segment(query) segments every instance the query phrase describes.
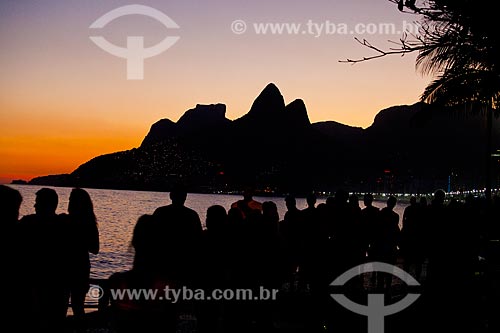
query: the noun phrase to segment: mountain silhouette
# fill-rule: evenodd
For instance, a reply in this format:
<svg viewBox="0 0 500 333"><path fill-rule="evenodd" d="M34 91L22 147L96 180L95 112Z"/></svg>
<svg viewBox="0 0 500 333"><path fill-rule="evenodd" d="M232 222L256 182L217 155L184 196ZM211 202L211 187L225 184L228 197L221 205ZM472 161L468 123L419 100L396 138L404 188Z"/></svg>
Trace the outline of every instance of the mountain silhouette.
<svg viewBox="0 0 500 333"><path fill-rule="evenodd" d="M143 141L140 147L145 147L169 139L179 137L184 137L200 135L208 135L214 131L225 131L232 120L225 118L226 106L223 104L204 105L198 104L196 107L185 112L183 116L175 123L168 119L163 119L153 124L149 132Z"/></svg>
<svg viewBox="0 0 500 333"><path fill-rule="evenodd" d="M131 150L99 156L83 164L70 174L40 177L31 180L30 184L149 190L167 190L180 179L189 185L193 192L238 191L247 186L274 193L304 193L312 190L331 191L340 187L358 191L386 191L425 192L451 184L455 187L472 188L482 184L485 159L485 116L446 109L436 109L423 103L390 107L379 112L371 126L365 129L344 125L334 121L311 123L303 100L297 99L287 104L278 88L270 82L254 101L248 113L235 120L226 119L226 106L222 104L198 105L188 111L176 122L164 118L153 124L139 147ZM494 144L499 143L500 129L496 122L494 128Z"/></svg>

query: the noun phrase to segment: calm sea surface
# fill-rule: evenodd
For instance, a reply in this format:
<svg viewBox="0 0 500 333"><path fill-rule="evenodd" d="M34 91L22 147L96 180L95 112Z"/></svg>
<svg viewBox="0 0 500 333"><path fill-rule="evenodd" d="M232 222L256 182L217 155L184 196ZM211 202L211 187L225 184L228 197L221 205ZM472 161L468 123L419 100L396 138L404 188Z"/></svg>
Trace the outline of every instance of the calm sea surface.
<svg viewBox="0 0 500 333"><path fill-rule="evenodd" d="M138 218L143 214L152 214L156 208L170 203L168 193L160 192L125 191L115 190L87 189L94 203L94 208L98 221L101 245L101 249L99 255L91 255L92 270L91 275L95 278L107 278L114 272L127 270L131 268L133 253L130 247L130 242L134 225ZM228 209L232 203L242 198L239 196L231 195L189 194L185 205L198 212L200 219L204 224L207 208L218 203ZM41 186L15 185L8 185L19 190L23 197L20 213L22 216L34 213L35 193ZM63 188L53 187L59 195L59 202L58 213L67 212L68 201L71 188ZM278 208L280 219L282 219L286 210L284 198L280 197L254 197L259 201L274 201ZM297 208L302 209L306 207L305 199L297 198ZM395 210L401 217L406 204L398 204ZM382 207L386 204L382 202L374 202L375 206ZM325 202L320 199L318 203Z"/></svg>

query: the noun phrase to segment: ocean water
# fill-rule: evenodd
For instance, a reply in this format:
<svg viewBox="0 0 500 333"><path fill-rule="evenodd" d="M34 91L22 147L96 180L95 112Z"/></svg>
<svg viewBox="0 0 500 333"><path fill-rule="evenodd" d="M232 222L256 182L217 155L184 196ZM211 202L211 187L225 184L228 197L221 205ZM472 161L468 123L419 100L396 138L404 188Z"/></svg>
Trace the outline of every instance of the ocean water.
<svg viewBox="0 0 500 333"><path fill-rule="evenodd" d="M139 217L144 214L152 214L156 208L170 203L168 192L129 191L97 189L87 189L93 201L95 213L97 217L101 242L100 253L96 255L91 255L91 277L105 279L113 273L130 269L132 264L133 254L130 244L134 225ZM232 203L239 200L242 196L232 195L208 194L193 194L189 193L185 204L199 213L200 219L204 224L207 208L211 206L217 204L229 209ZM20 217L34 213L35 194L42 186L18 185L9 185L21 192L23 200L20 211ZM59 204L57 213L66 213L71 188L51 187L56 190L59 196ZM286 209L283 197L254 197L254 199L262 202L267 201L275 201L281 220L284 216ZM401 220L406 203L398 203L395 210L400 216ZM305 198L297 198L297 206L300 210L306 207ZM385 206L385 202L374 202L375 206L381 207ZM325 200L319 199L318 204Z"/></svg>

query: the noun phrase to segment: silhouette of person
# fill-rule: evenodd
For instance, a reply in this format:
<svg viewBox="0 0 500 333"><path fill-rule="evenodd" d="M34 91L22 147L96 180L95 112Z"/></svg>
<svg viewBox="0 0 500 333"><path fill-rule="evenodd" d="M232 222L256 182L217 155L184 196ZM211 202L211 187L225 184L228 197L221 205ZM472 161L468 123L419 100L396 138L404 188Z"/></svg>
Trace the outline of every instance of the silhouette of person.
<svg viewBox="0 0 500 333"><path fill-rule="evenodd" d="M365 255L372 259L373 255L371 252L371 247L378 223L379 213L380 211L378 207L373 206L373 201L374 199L372 193L368 193L363 196L363 201L365 208L362 209L361 214L361 230L362 242L363 250Z"/></svg>
<svg viewBox="0 0 500 333"><path fill-rule="evenodd" d="M237 250L240 248L241 244L240 240L243 235L245 223L243 213L239 208L233 207L228 210L227 215L227 239L230 245L229 248ZM230 253L231 256L237 256L237 253Z"/></svg>
<svg viewBox="0 0 500 333"><path fill-rule="evenodd" d="M257 201L253 199L253 190L249 188L246 188L243 194L243 199L237 201L231 204L231 208L236 208L240 209L242 213L244 218L248 215L252 213L252 211L255 211L262 212L262 203Z"/></svg>
<svg viewBox="0 0 500 333"><path fill-rule="evenodd" d="M305 209L313 209L317 208L315 206L317 201L317 197L315 193L309 193L306 197L307 208Z"/></svg>
<svg viewBox="0 0 500 333"><path fill-rule="evenodd" d="M111 298L111 320L114 331L119 332L175 332L176 318L174 307L168 299L164 299L165 291L169 288L179 288L175 284L158 274L157 266L164 263L155 261L161 258L155 255L157 236L157 221L152 215L141 215L134 228L131 244L135 252L132 270L112 274L109 279L109 286L111 290L123 292L123 297ZM136 297L124 292L133 291L137 292L143 290L150 292L149 296L144 295Z"/></svg>
<svg viewBox="0 0 500 333"><path fill-rule="evenodd" d="M325 203L328 207L333 208L331 207L335 206L335 201L336 201L334 196L328 196L325 201Z"/></svg>
<svg viewBox="0 0 500 333"><path fill-rule="evenodd" d="M280 284L283 270L281 266L280 253L279 224L279 215L277 207L275 203L271 201L265 201L262 205L262 215L256 219L249 228L251 228L251 237L248 244L252 249L249 257L253 267L252 280L252 285L255 291L262 286L267 289L278 288ZM272 312L275 301L271 300L268 301L260 301L253 304L248 309L252 316L259 331L269 331L272 327ZM251 246L256 243L260 246Z"/></svg>
<svg viewBox="0 0 500 333"><path fill-rule="evenodd" d="M228 245L227 234L228 220L226 211L224 207L220 205L213 205L208 208L205 222L206 228L203 232L202 253L203 257L202 264L202 270L203 280L201 284L206 292L212 293L215 288L222 289L227 288L230 266L228 260ZM201 332L217 332L223 313L223 301L212 301L208 300L206 301L197 303L198 307L197 311L198 329Z"/></svg>
<svg viewBox="0 0 500 333"><path fill-rule="evenodd" d="M396 207L397 200L394 196L390 196L387 201L387 206L380 210L377 228L374 235L372 252L373 260L383 262L394 265L396 264L397 252L400 239L399 215L392 210ZM389 292L391 286L392 278L391 274L385 273L377 273L376 276L377 282L377 286Z"/></svg>
<svg viewBox="0 0 500 333"><path fill-rule="evenodd" d="M262 228L263 232L276 240L279 236L279 213L276 204L272 201L265 201L262 206L263 207L262 212Z"/></svg>
<svg viewBox="0 0 500 333"><path fill-rule="evenodd" d="M89 253L96 255L99 251L99 234L96 217L94 211L92 201L88 192L80 188L74 188L70 194L68 208L68 215L61 215L66 219L69 226L70 233L69 252L69 281L71 305L75 318L82 318L85 313L85 297L88 291L91 265L90 262Z"/></svg>
<svg viewBox="0 0 500 333"><path fill-rule="evenodd" d="M227 257L227 265L226 269L227 275L227 285L231 288L240 288L243 286L247 287L249 278L247 273L249 269L249 254L255 245L249 246L249 240L251 237L248 231L248 223L246 223L242 210L237 207L233 207L228 210L228 224L226 241L227 245L226 253ZM224 303L224 332L231 332L230 327L237 327L241 330L243 318L247 318L246 309L243 304L235 300L231 300Z"/></svg>
<svg viewBox="0 0 500 333"><path fill-rule="evenodd" d="M180 185L176 185L170 193L171 204L156 209L153 215L157 221L158 233L158 238L156 242L159 247L158 252L166 266L160 268L169 279L174 280L178 283L191 284L196 275L195 273L199 263L199 259L198 248L199 250L202 234L202 228L199 216L195 211L185 206L185 202L187 198L187 192L184 186Z"/></svg>
<svg viewBox="0 0 500 333"><path fill-rule="evenodd" d="M247 215L241 232L238 236L238 244L229 251L233 252L237 251L233 260L235 269L234 286L239 289L247 289L257 293L260 287L269 288L279 285L280 263L278 250L280 245L277 231L279 216L275 202L267 201L262 204L262 214L257 210L253 210ZM256 331L269 329L271 315L270 302L262 301L247 302L239 300L234 300L227 303L227 328L228 332L245 331Z"/></svg>
<svg viewBox="0 0 500 333"><path fill-rule="evenodd" d="M203 231L202 254L203 252L203 285L209 288L219 288L226 283L227 277L226 269L228 269L227 256L227 249L228 241L227 237L228 231L228 217L225 208L220 205L214 205L207 208L206 221L206 230Z"/></svg>
<svg viewBox="0 0 500 333"><path fill-rule="evenodd" d="M20 237L20 245L23 267L21 268L23 276L23 282L31 296L27 297L30 305L28 312L32 329L46 332L63 331L68 303L68 279L67 264L68 232L66 226L61 217L56 214L56 209L58 205L58 196L54 189L43 188L36 192L35 214L25 216L19 221Z"/></svg>
<svg viewBox="0 0 500 333"><path fill-rule="evenodd" d="M363 240L363 231L361 223L361 212L362 210L359 204L359 197L355 194L351 194L349 197L348 202L351 209L352 221L351 231L352 244L356 246L353 249L357 254L356 262L353 261L353 264L359 264L364 262L366 254L365 243Z"/></svg>
<svg viewBox="0 0 500 333"><path fill-rule="evenodd" d="M19 327L22 317L24 300L18 294L23 286L19 282L20 277L19 275L20 263L18 253L18 225L19 211L22 201L22 197L19 191L10 187L4 185L0 185L0 215L3 240L0 243L4 261L3 264L3 271L8 273L3 277L5 285L2 296L6 305L8 304L3 314L5 319L4 323L5 327Z"/></svg>
<svg viewBox="0 0 500 333"><path fill-rule="evenodd" d="M339 274L348 269L360 264L362 260L362 247L359 233L360 231L360 223L359 208L357 205L357 200L355 200L356 208L349 201L349 193L343 189L339 189L335 194L335 202L333 208L332 225L333 223L333 245L337 252L337 268Z"/></svg>
<svg viewBox="0 0 500 333"><path fill-rule="evenodd" d="M359 203L359 199L357 195L355 194L351 194L349 197L349 204L352 208L355 214L359 214L361 211L361 209Z"/></svg>
<svg viewBox="0 0 500 333"><path fill-rule="evenodd" d="M423 222L420 218L421 207L417 203L417 198L412 196L410 199L410 205L405 208L403 215L401 234L401 250L404 261L404 269L408 272L410 272L410 268L414 268L416 280L420 280L420 276L422 271L422 267L424 260L424 255L422 245L424 241L422 238L423 231L422 230Z"/></svg>
<svg viewBox="0 0 500 333"><path fill-rule="evenodd" d="M16 225L18 221L19 215L19 211L22 201L22 197L19 191L8 186L4 185L0 185L0 213L2 217L3 225L4 229L6 227L10 228Z"/></svg>
<svg viewBox="0 0 500 333"><path fill-rule="evenodd" d="M304 260L302 264L302 275L306 283L312 283L313 277L316 273L319 264L318 260L320 255L320 245L322 234L321 224L316 206L317 198L314 193L309 193L306 198L307 207L301 211L303 224L302 228L304 248Z"/></svg>
<svg viewBox="0 0 500 333"><path fill-rule="evenodd" d="M284 240L289 266L289 274L292 274L297 271L302 260L303 243L302 232L302 215L300 210L296 206L296 198L291 195L285 196L285 202L287 209L280 227L280 232Z"/></svg>
<svg viewBox="0 0 500 333"><path fill-rule="evenodd" d="M307 238L315 237L311 234L318 232L319 225L316 207L317 198L314 193L311 193L306 196L306 200L307 206L302 212L304 222L304 226Z"/></svg>
<svg viewBox="0 0 500 333"><path fill-rule="evenodd" d="M205 223L207 230L205 230L215 237L220 238L224 238L227 225L227 213L224 207L220 205L214 205L207 208L206 223Z"/></svg>
<svg viewBox="0 0 500 333"><path fill-rule="evenodd" d="M328 284L332 282L330 271L332 249L328 247L329 237L334 235L327 232L332 223L332 212L335 206L333 197L329 197L328 203L321 203L316 206L317 199L316 194L312 193L306 196L307 207L301 211L302 217L302 235L304 246L303 254L304 258L300 267L300 285L304 286L310 301L302 313L306 321L306 325L308 329L314 331L322 329L324 320L330 310L327 304L329 304Z"/></svg>
<svg viewBox="0 0 500 333"><path fill-rule="evenodd" d="M22 197L19 191L4 185L0 185L0 214L2 222L2 227L4 239L1 243L2 249L2 253L6 254L12 252L16 245L15 240L17 236L17 228L20 206L22 202ZM6 256L10 264L14 264L16 262L12 256ZM10 268L10 265L6 266Z"/></svg>

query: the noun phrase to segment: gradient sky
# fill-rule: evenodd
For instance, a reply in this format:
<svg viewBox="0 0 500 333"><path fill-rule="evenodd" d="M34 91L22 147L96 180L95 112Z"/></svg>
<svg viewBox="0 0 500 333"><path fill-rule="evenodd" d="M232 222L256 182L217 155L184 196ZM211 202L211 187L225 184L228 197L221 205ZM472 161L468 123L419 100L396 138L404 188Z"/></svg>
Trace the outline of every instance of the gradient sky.
<svg viewBox="0 0 500 333"><path fill-rule="evenodd" d="M137 147L153 123L162 118L178 119L184 112L198 104L223 103L227 105L227 117L234 120L246 113L257 95L268 83L273 82L279 87L287 104L298 97L305 101L311 121L335 120L350 125L364 127L370 126L377 112L389 106L415 103L430 79L415 72L415 56L394 56L353 65L337 62L344 59L372 55L371 51L361 46L353 39L356 35L384 48L390 47L388 40L398 41L400 34L324 34L317 38L308 33L273 35L258 35L253 30L253 23L268 22L305 24L310 20L315 23L346 24L350 30L357 24L394 23L399 31L404 21L411 23L416 17L400 13L389 0L261 1L223 0L217 1L173 1L31 0L1 0L0 5L0 69L0 183L19 178L28 180L35 176L71 172L79 165L98 155ZM146 60L144 66L144 81L126 80L126 61L106 53L88 38L97 34L88 27L92 22L112 9L129 4L141 4L153 7L165 13L179 25L180 29L168 29L151 18L137 15L121 17L97 32L114 44L126 47L126 36L144 36L146 46L154 45L168 35L180 37L179 41L164 53ZM248 30L239 36L231 31L231 23L238 19L245 20Z"/></svg>

